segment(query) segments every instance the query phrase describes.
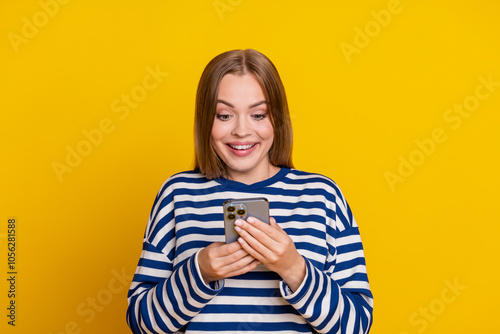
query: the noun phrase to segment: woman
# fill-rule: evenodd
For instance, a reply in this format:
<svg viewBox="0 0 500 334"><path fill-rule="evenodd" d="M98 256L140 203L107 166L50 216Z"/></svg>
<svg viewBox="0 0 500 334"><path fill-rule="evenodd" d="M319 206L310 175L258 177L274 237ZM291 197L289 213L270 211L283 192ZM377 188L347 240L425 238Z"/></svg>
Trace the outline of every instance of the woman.
<svg viewBox="0 0 500 334"><path fill-rule="evenodd" d="M156 197L144 237L143 250L128 296L127 322L134 333L140 333L273 332L290 333L368 333L372 322L373 301L368 282L362 245L356 222L343 195L335 183L327 177L293 169L291 156L292 146L292 130L284 88L275 67L267 57L254 50L233 50L217 56L205 68L199 83L196 100L195 129L195 170L175 174L167 180ZM270 225L253 218L235 221L235 228L239 233L238 241L225 244L222 203L229 198L266 197L270 207Z"/></svg>

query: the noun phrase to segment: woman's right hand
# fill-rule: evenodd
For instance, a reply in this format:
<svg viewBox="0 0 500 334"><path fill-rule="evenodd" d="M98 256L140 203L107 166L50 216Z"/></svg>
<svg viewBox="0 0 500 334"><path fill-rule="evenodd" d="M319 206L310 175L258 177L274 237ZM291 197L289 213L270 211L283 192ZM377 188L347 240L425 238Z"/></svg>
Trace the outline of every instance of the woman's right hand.
<svg viewBox="0 0 500 334"><path fill-rule="evenodd" d="M219 242L213 243L201 250L198 256L198 262L201 273L205 283L207 284L211 282L225 278L243 274L257 267L260 262L246 252L237 241L230 244Z"/></svg>

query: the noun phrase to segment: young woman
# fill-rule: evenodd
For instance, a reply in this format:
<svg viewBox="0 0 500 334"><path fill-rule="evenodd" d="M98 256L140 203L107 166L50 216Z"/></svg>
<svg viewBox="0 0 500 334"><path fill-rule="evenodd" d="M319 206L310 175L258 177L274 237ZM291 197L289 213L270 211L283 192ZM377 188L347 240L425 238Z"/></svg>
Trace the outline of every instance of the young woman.
<svg viewBox="0 0 500 334"><path fill-rule="evenodd" d="M128 296L127 322L134 333L222 333L248 332L257 333L368 333L372 322L373 301L368 281L362 244L356 222L342 193L336 184L327 177L294 169L292 163L292 131L285 92L276 68L266 56L254 50L233 50L217 56L207 65L200 79L196 100L195 129L195 170L174 174L164 183L155 200L145 233L142 254ZM222 207L225 200L264 196L269 201L270 225L254 218L236 220L234 225L240 236L236 242L225 244L225 239Z"/></svg>

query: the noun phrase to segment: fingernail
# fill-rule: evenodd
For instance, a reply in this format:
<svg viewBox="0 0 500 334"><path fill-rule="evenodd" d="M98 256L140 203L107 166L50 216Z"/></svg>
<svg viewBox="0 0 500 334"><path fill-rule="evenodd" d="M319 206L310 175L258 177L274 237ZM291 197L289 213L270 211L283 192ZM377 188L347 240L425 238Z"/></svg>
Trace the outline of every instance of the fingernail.
<svg viewBox="0 0 500 334"><path fill-rule="evenodd" d="M241 219L237 219L234 223L234 225L238 226L242 226L243 222Z"/></svg>
<svg viewBox="0 0 500 334"><path fill-rule="evenodd" d="M247 222L250 223L254 223L255 221L253 217L249 217L248 219L247 217Z"/></svg>
<svg viewBox="0 0 500 334"><path fill-rule="evenodd" d="M234 227L237 232L240 232L242 229L240 227L236 226Z"/></svg>

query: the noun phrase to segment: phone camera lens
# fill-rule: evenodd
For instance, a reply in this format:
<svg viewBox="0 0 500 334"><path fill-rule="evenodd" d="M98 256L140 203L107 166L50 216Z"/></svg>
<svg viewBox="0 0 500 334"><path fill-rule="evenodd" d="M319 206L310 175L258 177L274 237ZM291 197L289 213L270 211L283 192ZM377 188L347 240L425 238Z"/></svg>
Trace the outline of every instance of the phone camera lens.
<svg viewBox="0 0 500 334"><path fill-rule="evenodd" d="M237 212L237 214L241 216L245 215L246 211L243 209L239 209Z"/></svg>
<svg viewBox="0 0 500 334"><path fill-rule="evenodd" d="M233 220L237 217L235 215L231 213L232 214L228 214L227 217L229 220Z"/></svg>
<svg viewBox="0 0 500 334"><path fill-rule="evenodd" d="M230 212L234 212L235 211L235 207L233 206L229 206L228 208L227 206L227 211Z"/></svg>

